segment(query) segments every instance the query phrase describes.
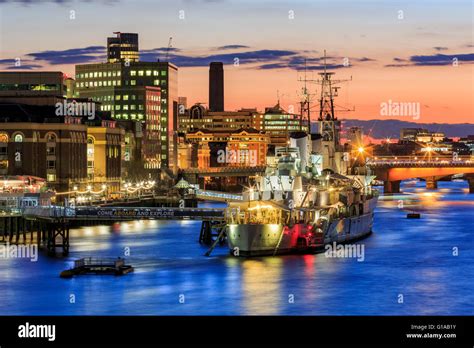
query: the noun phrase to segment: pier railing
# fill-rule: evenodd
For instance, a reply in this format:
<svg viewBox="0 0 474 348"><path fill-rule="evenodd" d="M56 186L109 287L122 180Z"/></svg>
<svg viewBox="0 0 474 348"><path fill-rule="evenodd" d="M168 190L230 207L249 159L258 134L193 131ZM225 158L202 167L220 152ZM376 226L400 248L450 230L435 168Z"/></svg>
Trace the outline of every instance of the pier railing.
<svg viewBox="0 0 474 348"><path fill-rule="evenodd" d="M37 218L56 219L61 218L69 220L110 220L115 221L145 219L157 219L180 220L184 219L211 220L224 220L224 208L181 208L159 207L79 207L72 208L68 207L51 206L53 207L33 207L23 208L22 215L26 217Z"/></svg>

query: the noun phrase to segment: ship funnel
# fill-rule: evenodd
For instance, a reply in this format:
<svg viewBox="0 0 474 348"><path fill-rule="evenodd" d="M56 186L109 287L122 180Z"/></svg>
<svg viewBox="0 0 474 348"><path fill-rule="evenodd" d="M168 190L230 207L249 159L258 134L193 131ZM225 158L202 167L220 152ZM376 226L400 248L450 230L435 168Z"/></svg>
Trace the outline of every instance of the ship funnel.
<svg viewBox="0 0 474 348"><path fill-rule="evenodd" d="M305 172L309 162L309 157L311 153L311 149L309 146L310 144L308 140L308 133L299 131L301 132L294 132L290 134L290 147L294 147L299 149L299 155L301 168L301 172Z"/></svg>

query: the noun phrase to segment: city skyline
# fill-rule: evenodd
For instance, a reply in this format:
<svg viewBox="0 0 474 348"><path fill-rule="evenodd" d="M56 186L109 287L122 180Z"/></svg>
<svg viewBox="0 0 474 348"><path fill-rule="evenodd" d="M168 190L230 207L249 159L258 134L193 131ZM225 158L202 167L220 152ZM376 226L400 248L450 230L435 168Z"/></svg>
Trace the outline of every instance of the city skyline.
<svg viewBox="0 0 474 348"><path fill-rule="evenodd" d="M344 343L472 343L474 284L467 276L474 263L472 236L474 197L474 1L467 0L0 0L0 288L5 289L0 304L0 318L3 322L0 346L115 344L138 346L144 342L219 345L249 341L264 345L283 344L290 347L317 342ZM176 328L184 328L186 335L176 335Z"/></svg>
<svg viewBox="0 0 474 348"><path fill-rule="evenodd" d="M299 112L298 102L301 97L303 70L306 59L309 79L315 78L322 65L321 57L326 49L328 67L341 79L353 78L353 82L343 83L337 103L344 108L355 108L354 112L338 114L341 118L358 119L393 118L406 121L459 123L472 121L474 105L472 101L474 60L471 17L472 5L469 1L457 1L447 4L440 1L412 4L406 1L393 1L379 5L369 1L338 1L334 3L301 1L295 3L280 1L273 4L229 1L185 1L170 3L111 1L93 3L85 1L3 1L0 5L1 30L10 35L1 35L0 70L56 70L74 77L74 65L106 61L106 37L117 31L138 33L140 40L140 61L165 61L169 36L173 38L172 48L168 52L169 60L179 67L179 95L188 97L188 104L199 102L208 103L208 68L210 61L223 61L225 73L225 109L230 110L256 107L261 110L277 103L278 95L283 108ZM381 114L381 104L392 102L419 103L420 115L396 115L392 118ZM56 20L36 22L33 18L47 14ZM319 93L315 85L309 84L310 93ZM450 15L438 21L440 12ZM125 21L120 13L128 13Z"/></svg>

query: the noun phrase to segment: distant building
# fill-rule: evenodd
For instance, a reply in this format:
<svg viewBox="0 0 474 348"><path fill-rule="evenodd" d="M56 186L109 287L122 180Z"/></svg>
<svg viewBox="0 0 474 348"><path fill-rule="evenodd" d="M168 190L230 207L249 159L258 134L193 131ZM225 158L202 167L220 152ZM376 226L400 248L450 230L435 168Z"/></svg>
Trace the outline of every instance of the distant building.
<svg viewBox="0 0 474 348"><path fill-rule="evenodd" d="M264 131L270 136L270 144L274 146L288 146L289 137L291 132L303 130L307 130L307 126L303 124L299 116L294 114L289 113L282 109L278 103L273 107L267 107L262 117L263 121L261 128Z"/></svg>
<svg viewBox="0 0 474 348"><path fill-rule="evenodd" d="M445 133L437 132L434 133L426 131L425 132L421 132L416 134L415 141L422 143L438 143L443 141L445 137Z"/></svg>
<svg viewBox="0 0 474 348"><path fill-rule="evenodd" d="M363 144L363 129L360 127L350 127L350 129L348 131L348 139L350 143L353 147L356 146L362 146Z"/></svg>
<svg viewBox="0 0 474 348"><path fill-rule="evenodd" d="M464 147L468 149L468 154L474 155L474 135L467 135L469 136L460 139L459 142L460 143L464 144L466 146Z"/></svg>
<svg viewBox="0 0 474 348"><path fill-rule="evenodd" d="M178 97L178 114L180 115L184 114L184 113L188 106L187 101L187 97Z"/></svg>
<svg viewBox="0 0 474 348"><path fill-rule="evenodd" d="M139 58L139 48L138 33L124 33L116 32L116 37L111 37L107 38L107 60L109 63L124 62L138 62Z"/></svg>
<svg viewBox="0 0 474 348"><path fill-rule="evenodd" d="M31 98L36 97L40 99L46 97L67 97L67 76L61 72L57 71L46 72L26 71L15 71L13 72L0 72L0 97L1 99L12 97L22 98L26 97Z"/></svg>
<svg viewBox="0 0 474 348"><path fill-rule="evenodd" d="M400 133L400 140L406 140L415 141L416 139L417 134L422 133L428 133L428 131L427 129L419 128L401 128Z"/></svg>
<svg viewBox="0 0 474 348"><path fill-rule="evenodd" d="M227 167L254 166L265 165L268 146L269 138L265 133L252 128L235 130L206 130L206 129L189 132L186 139L197 148L197 166L200 168L215 167Z"/></svg>
<svg viewBox="0 0 474 348"><path fill-rule="evenodd" d="M87 126L87 174L88 184L96 188L102 188L104 184L106 188L111 193L120 191L122 171L122 145L124 141L125 131L116 125L116 121L110 120L103 120Z"/></svg>
<svg viewBox="0 0 474 348"><path fill-rule="evenodd" d="M187 169L195 167L197 167L197 162L194 166L193 157L193 149L198 148L195 146L192 145L194 144L188 143L183 142L178 144L178 167L181 169Z"/></svg>
<svg viewBox="0 0 474 348"><path fill-rule="evenodd" d="M223 62L211 62L209 72L209 107L210 111L216 112L220 112L224 111L224 77Z"/></svg>
<svg viewBox="0 0 474 348"><path fill-rule="evenodd" d="M122 49L124 56L118 60L115 53L108 63L90 64L82 64L76 65L76 90L80 97L90 98L101 103L101 110L110 111L112 118L119 120L137 120L143 122L146 130L153 138L157 136L160 140L160 147L157 151L158 161L156 166L176 169L177 155L176 147L177 143L178 109L178 68L173 64L166 62L141 62L134 58L124 62L125 53ZM156 105L157 89L160 88L160 105ZM158 126L150 130L147 126L151 124ZM126 56L136 57L128 52ZM151 94L155 94L155 97L145 97ZM124 33L119 36L123 39ZM154 134L159 131L159 135Z"/></svg>
<svg viewBox="0 0 474 348"><path fill-rule="evenodd" d="M261 116L256 109L245 109L237 111L225 111L213 112L201 105L202 104L197 104L185 111L185 113L179 117L179 131L186 133L198 129L221 130L236 130L242 128L254 128L257 119L259 121Z"/></svg>
<svg viewBox="0 0 474 348"><path fill-rule="evenodd" d="M65 80L66 90L66 97L69 99L78 97L78 95L76 92L76 87L75 89L76 82L74 79L70 78L66 78Z"/></svg>

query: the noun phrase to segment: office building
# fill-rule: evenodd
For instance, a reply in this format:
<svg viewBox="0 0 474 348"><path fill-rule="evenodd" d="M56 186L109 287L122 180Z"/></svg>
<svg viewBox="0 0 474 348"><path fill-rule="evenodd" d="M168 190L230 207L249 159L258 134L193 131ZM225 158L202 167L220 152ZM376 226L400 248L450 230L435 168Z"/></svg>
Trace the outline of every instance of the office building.
<svg viewBox="0 0 474 348"><path fill-rule="evenodd" d="M238 111L226 111L212 112L201 104L195 104L182 115L179 115L179 123L178 127L180 132L187 133L187 132L199 129L220 130L236 130L242 128L253 128L260 130L258 123L263 117L256 109L242 109Z"/></svg>
<svg viewBox="0 0 474 348"><path fill-rule="evenodd" d="M265 112L263 115L263 125L262 130L270 136L270 144L274 146L288 146L291 132L302 130L307 130L307 126L303 123L298 115L289 113L282 109L278 103L273 107L269 107L265 108Z"/></svg>
<svg viewBox="0 0 474 348"><path fill-rule="evenodd" d="M0 97L2 101L7 101L7 98L28 99L37 104L41 104L41 101L34 102L34 99L42 100L47 99L51 100L58 97L66 97L68 92L67 85L67 76L61 72L57 71L45 72L23 71L4 72L0 72Z"/></svg>
<svg viewBox="0 0 474 348"><path fill-rule="evenodd" d="M81 98L90 98L102 104L101 110L110 111L111 117L117 120L138 120L144 124L144 130L155 140L157 136L160 140L159 149L155 149L157 158L157 162L150 168L160 167L175 170L177 161L176 143L177 139L178 107L178 68L173 64L166 62L143 62L133 59L127 62L115 58L106 63L76 65L76 91ZM146 129L150 124L154 124L157 129ZM155 105L158 98L158 87L159 89L159 105ZM122 33L121 38L126 34Z"/></svg>
<svg viewBox="0 0 474 348"><path fill-rule="evenodd" d="M124 62L139 62L139 49L138 34L134 33L127 33L115 32L116 37L107 37L107 60L109 63Z"/></svg>

